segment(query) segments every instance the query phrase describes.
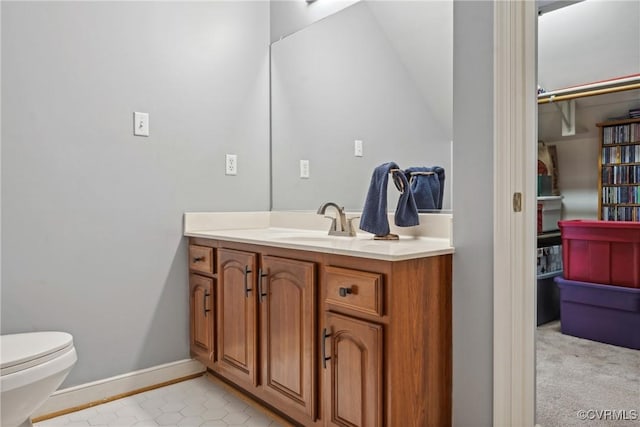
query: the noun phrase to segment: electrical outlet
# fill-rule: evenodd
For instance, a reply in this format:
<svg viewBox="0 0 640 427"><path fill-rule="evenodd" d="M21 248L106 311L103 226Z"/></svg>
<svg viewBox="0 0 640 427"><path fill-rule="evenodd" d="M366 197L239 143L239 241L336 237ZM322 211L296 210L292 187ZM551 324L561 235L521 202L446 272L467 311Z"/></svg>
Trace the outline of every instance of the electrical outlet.
<svg viewBox="0 0 640 427"><path fill-rule="evenodd" d="M363 157L363 141L361 140L355 140L354 143L354 155L357 157Z"/></svg>
<svg viewBox="0 0 640 427"><path fill-rule="evenodd" d="M237 155L233 154L226 154L225 161L225 174L228 175L237 175Z"/></svg>
<svg viewBox="0 0 640 427"><path fill-rule="evenodd" d="M309 160L300 160L300 178L309 178L310 172Z"/></svg>
<svg viewBox="0 0 640 427"><path fill-rule="evenodd" d="M134 112L134 136L149 136L149 113Z"/></svg>

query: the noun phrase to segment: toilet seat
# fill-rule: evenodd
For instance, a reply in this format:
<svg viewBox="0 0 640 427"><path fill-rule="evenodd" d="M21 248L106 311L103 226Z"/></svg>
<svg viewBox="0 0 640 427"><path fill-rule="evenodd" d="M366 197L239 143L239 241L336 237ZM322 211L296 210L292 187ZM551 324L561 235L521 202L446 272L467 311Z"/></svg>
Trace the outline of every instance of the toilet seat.
<svg viewBox="0 0 640 427"><path fill-rule="evenodd" d="M6 335L0 336L0 375L1 377L43 364L49 361L57 358L73 349L73 339L70 334L63 332L32 332L30 333L25 333Z"/></svg>

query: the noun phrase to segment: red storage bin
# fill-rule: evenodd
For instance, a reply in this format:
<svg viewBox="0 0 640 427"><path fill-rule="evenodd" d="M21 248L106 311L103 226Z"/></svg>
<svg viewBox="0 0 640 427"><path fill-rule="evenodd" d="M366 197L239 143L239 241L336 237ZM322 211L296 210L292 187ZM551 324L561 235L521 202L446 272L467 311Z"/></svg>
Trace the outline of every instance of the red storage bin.
<svg viewBox="0 0 640 427"><path fill-rule="evenodd" d="M564 278L569 280L614 285L635 288L640 288L640 222L623 222L584 220L568 220L558 222L561 231L563 250Z"/></svg>

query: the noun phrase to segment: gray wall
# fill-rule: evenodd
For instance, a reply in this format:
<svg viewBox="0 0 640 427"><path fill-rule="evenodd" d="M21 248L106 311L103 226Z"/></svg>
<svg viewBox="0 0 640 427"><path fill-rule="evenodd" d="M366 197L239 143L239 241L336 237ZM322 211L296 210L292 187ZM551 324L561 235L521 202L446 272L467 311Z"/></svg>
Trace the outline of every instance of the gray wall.
<svg viewBox="0 0 640 427"><path fill-rule="evenodd" d="M63 386L70 386L188 357L188 309L186 243L181 231L183 211L267 210L269 206L268 81L269 7L267 2L2 2L2 333L42 330L66 330L74 335L79 361ZM150 112L150 138L132 136L132 111ZM224 176L224 153L238 154L238 177Z"/></svg>
<svg viewBox="0 0 640 427"><path fill-rule="evenodd" d="M491 1L455 1L454 6L454 66L453 160L455 167L453 200L454 212L453 234L455 250L453 265L453 426L483 427L492 425L493 360L493 180L493 6Z"/></svg>

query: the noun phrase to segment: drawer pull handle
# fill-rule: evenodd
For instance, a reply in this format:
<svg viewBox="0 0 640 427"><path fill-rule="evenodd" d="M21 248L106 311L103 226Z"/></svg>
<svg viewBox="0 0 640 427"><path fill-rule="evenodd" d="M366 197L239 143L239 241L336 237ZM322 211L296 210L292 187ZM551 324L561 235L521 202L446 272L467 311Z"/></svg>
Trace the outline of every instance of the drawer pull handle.
<svg viewBox="0 0 640 427"><path fill-rule="evenodd" d="M264 292L263 289L263 279L268 276L268 273L267 273L261 269L259 269L258 277L259 283L258 282L259 290L259 299L261 303L264 301L264 297L268 296L268 292Z"/></svg>
<svg viewBox="0 0 640 427"><path fill-rule="evenodd" d="M345 297L349 294L351 294L353 293L352 288L339 287L339 294L341 297Z"/></svg>
<svg viewBox="0 0 640 427"><path fill-rule="evenodd" d="M210 295L210 293L205 292L203 295L203 314L205 318L207 316L207 312L210 312L211 310L206 308L207 306L207 297L211 296Z"/></svg>
<svg viewBox="0 0 640 427"><path fill-rule="evenodd" d="M205 260L205 257L203 256L199 256L201 257L194 257L193 259L193 263L200 262Z"/></svg>
<svg viewBox="0 0 640 427"><path fill-rule="evenodd" d="M248 274L252 272L249 268L249 266L245 266L244 271L244 284L245 296L248 297L250 292L252 291L252 288L249 288L248 285Z"/></svg>
<svg viewBox="0 0 640 427"><path fill-rule="evenodd" d="M322 350L322 358L323 368L326 369L327 365L327 361L331 359L331 357L327 357L326 354L326 339L332 335L328 332L327 334L327 329L323 327Z"/></svg>

